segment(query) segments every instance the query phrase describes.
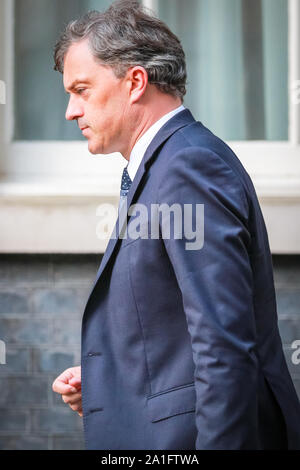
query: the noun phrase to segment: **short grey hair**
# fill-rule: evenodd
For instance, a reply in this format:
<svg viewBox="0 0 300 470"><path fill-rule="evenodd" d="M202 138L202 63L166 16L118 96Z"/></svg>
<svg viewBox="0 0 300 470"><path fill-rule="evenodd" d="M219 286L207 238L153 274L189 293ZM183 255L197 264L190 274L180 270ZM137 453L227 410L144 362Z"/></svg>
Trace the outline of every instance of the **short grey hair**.
<svg viewBox="0 0 300 470"><path fill-rule="evenodd" d="M175 34L171 32L167 25L155 16L152 12L141 5L138 0L120 0L115 2L104 12L92 11L69 23L55 46L54 57L55 64L54 69L63 73L65 55L72 44L85 39L89 39L89 45L93 54L101 64L111 66L117 78L125 77L128 68L138 65L144 67L148 75L148 82L157 86L160 91L182 98L186 92L186 83L187 75L186 70L185 55L180 41Z"/></svg>

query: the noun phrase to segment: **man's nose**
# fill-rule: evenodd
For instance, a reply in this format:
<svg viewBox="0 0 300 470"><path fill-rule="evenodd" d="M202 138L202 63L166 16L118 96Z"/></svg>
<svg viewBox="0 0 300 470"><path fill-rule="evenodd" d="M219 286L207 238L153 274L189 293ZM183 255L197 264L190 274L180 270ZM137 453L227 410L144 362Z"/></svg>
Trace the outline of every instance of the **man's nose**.
<svg viewBox="0 0 300 470"><path fill-rule="evenodd" d="M82 106L80 106L78 102L75 101L70 98L69 102L67 107L65 116L66 120L75 120L83 116L83 110Z"/></svg>

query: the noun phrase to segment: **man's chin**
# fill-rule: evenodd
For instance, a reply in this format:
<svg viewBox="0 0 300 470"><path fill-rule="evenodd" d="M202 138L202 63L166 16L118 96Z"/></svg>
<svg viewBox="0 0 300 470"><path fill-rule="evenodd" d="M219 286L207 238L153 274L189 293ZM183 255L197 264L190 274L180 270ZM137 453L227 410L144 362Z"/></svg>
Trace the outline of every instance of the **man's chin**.
<svg viewBox="0 0 300 470"><path fill-rule="evenodd" d="M92 143L88 143L88 149L91 154L95 155L101 153L98 148L92 145Z"/></svg>
<svg viewBox="0 0 300 470"><path fill-rule="evenodd" d="M95 151L92 147L88 146L88 149L91 154L95 155L100 152Z"/></svg>
<svg viewBox="0 0 300 470"><path fill-rule="evenodd" d="M116 151L112 150L110 151L109 149L98 146L93 146L90 142L88 145L88 149L91 154L96 155L101 154L101 155L114 153Z"/></svg>

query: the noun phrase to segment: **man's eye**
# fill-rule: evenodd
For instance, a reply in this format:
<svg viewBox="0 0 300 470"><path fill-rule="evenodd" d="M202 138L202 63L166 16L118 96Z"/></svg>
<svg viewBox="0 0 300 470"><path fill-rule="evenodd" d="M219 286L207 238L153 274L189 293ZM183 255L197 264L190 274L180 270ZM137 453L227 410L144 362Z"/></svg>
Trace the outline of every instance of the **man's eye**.
<svg viewBox="0 0 300 470"><path fill-rule="evenodd" d="M86 90L84 88L80 88L75 91L79 94L81 94Z"/></svg>

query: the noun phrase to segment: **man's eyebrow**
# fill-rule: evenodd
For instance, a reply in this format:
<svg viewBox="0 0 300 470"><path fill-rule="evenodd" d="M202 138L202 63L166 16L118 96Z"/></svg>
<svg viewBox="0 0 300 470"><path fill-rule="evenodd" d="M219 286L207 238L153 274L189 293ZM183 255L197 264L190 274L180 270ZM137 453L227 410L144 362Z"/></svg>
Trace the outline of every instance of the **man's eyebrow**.
<svg viewBox="0 0 300 470"><path fill-rule="evenodd" d="M79 83L82 84L89 84L90 82L86 79L80 80L82 79L77 79L67 88L65 88L66 93L68 93L73 90L74 90L74 89Z"/></svg>

